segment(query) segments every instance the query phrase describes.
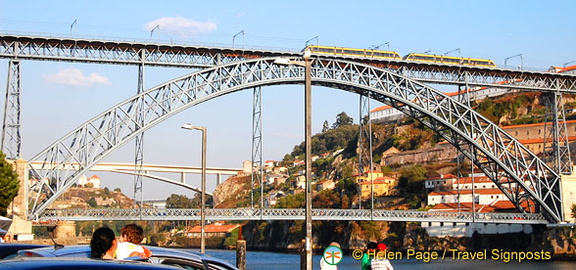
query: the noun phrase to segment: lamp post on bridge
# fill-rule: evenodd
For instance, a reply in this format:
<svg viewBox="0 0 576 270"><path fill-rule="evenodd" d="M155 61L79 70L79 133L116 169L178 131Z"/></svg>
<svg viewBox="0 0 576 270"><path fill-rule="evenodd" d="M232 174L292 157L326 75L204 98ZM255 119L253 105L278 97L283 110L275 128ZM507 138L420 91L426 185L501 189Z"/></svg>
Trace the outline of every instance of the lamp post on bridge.
<svg viewBox="0 0 576 270"><path fill-rule="evenodd" d="M312 123L311 113L311 50L305 50L303 56L303 61L297 61L284 58L277 58L273 63L288 65L292 64L305 67L305 176L306 180L305 193L305 223L306 227L305 246L306 259L305 260L305 267L301 267L301 269L312 270L312 210L311 166L311 121Z"/></svg>
<svg viewBox="0 0 576 270"><path fill-rule="evenodd" d="M205 215L206 193L206 135L207 129L206 127L194 126L188 123L187 123L182 126L183 129L194 130L200 130L202 133L202 166L201 175L202 180L201 187L201 234L200 253L205 253Z"/></svg>
<svg viewBox="0 0 576 270"><path fill-rule="evenodd" d="M521 62L520 66L519 67L522 71L523 67L523 56L521 53L519 54L508 57L504 59L504 68L507 68L507 61L512 58L517 57L519 57Z"/></svg>

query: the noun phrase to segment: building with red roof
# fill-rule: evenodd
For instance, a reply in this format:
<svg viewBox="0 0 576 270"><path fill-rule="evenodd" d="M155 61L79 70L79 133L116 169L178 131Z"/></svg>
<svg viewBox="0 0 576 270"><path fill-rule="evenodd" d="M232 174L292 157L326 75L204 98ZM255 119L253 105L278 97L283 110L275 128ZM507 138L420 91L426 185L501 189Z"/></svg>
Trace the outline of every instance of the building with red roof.
<svg viewBox="0 0 576 270"><path fill-rule="evenodd" d="M242 226L239 224L224 224L218 222L214 223L205 225L205 235L208 237L225 237L229 236L231 232ZM201 238L201 226L197 225L188 230L187 235L192 238Z"/></svg>

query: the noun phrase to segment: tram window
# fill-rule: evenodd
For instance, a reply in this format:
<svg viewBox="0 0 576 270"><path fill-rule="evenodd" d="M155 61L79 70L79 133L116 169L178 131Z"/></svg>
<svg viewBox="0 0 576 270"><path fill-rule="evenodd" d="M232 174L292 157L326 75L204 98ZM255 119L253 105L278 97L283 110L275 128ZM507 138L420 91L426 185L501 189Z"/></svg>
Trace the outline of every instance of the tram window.
<svg viewBox="0 0 576 270"><path fill-rule="evenodd" d="M351 50L343 50L343 53L348 54L357 54L357 53Z"/></svg>

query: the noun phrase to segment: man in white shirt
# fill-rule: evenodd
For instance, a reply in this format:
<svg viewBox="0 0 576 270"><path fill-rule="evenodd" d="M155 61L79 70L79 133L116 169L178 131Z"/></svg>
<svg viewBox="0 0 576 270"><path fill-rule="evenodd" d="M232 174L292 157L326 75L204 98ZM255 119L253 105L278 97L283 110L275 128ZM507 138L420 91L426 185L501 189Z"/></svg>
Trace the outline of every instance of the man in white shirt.
<svg viewBox="0 0 576 270"><path fill-rule="evenodd" d="M371 269L374 270L393 270L393 268L391 264L388 259L384 255L387 249L386 245L382 243L379 243L376 250L376 256L372 260L371 265Z"/></svg>

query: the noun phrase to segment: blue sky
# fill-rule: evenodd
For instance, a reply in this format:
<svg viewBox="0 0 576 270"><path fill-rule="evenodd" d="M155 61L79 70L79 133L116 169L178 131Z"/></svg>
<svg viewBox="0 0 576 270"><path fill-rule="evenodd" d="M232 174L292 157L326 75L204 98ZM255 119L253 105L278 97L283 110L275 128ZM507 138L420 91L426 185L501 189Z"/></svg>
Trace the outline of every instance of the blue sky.
<svg viewBox="0 0 576 270"><path fill-rule="evenodd" d="M576 59L576 28L573 19L576 1L290 1L54 1L0 1L0 33L77 37L232 46L233 36L243 31L233 42L236 47L259 47L298 51L303 48L307 40L318 37L311 42L326 45L364 48L389 42L390 49L402 54L429 51L440 55L459 48L462 56L492 59L502 67L504 59L521 53L524 67L543 70L552 65L560 66ZM22 114L23 158L30 158L56 140L95 115L136 94L137 67L123 66L24 61L22 65ZM145 163L200 165L200 133L180 129L181 124L188 122L208 127L208 166L241 167L242 161L251 159L251 90L225 96L194 107L158 125L145 135ZM270 86L263 89L264 159L280 159L303 139L303 107L302 86ZM313 91L313 130L319 132L324 121L334 122L336 114L343 111L358 120L358 96L338 90L316 87ZM193 71L181 69L149 68L145 69L145 87L149 88ZM129 144L106 160L114 162L133 162L133 144ZM105 185L131 190L131 180L115 181L116 176L104 176ZM149 198L177 192L176 188L168 187L162 193L144 194ZM8 60L0 60L0 74L7 74ZM520 58L508 59L508 66L520 66ZM0 85L5 89L7 75L0 75ZM372 107L382 105L372 101ZM448 86L445 91L455 91Z"/></svg>

